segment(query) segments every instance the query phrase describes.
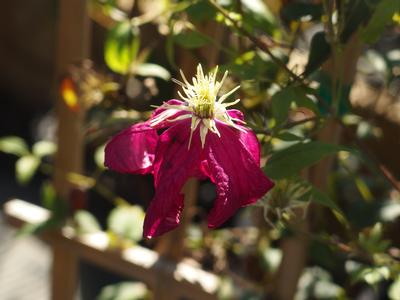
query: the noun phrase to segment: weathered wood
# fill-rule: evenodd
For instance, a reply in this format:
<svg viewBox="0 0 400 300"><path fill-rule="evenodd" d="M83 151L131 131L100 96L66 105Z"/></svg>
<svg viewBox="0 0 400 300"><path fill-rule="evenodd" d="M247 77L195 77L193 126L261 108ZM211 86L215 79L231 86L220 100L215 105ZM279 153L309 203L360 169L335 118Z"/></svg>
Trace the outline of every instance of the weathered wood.
<svg viewBox="0 0 400 300"><path fill-rule="evenodd" d="M57 194L64 199L68 201L70 196L71 186L67 179L68 172L82 173L83 169L83 160L84 140L83 125L84 111L72 112L58 96L56 107L58 123L58 150L56 155L54 173L54 183ZM56 62L56 73L59 78L65 72L68 65L72 63L89 57L90 45L90 20L87 13L87 1L77 0L59 0L57 45ZM78 279L78 256L73 249L68 249L61 243L57 243L51 242L53 254L52 279L52 287L51 296L53 300L73 300L77 291L76 286Z"/></svg>
<svg viewBox="0 0 400 300"><path fill-rule="evenodd" d="M83 130L82 126L84 115L84 111L73 112L67 107L59 96L56 105L58 124L58 149L55 162L55 167L54 182L57 193L65 199L68 199L71 186L68 182L66 175L71 172L81 173L83 169ZM89 57L90 49L90 20L87 13L86 5L87 1L77 0L60 0L59 3L58 35L56 67L56 73L59 78L65 71L69 64L76 62Z"/></svg>
<svg viewBox="0 0 400 300"><path fill-rule="evenodd" d="M52 294L51 295L52 299L57 300L74 300L77 292L78 276L78 257L73 249L70 249L73 251L67 251L62 244L52 243L53 262L52 265L51 276L52 280L51 285Z"/></svg>
<svg viewBox="0 0 400 300"><path fill-rule="evenodd" d="M55 290L53 295L59 297L53 299L71 299L76 290L74 285L77 274L76 262L80 259L90 262L95 265L132 279L141 281L148 285L151 289L164 290L166 299L177 299L181 298L197 300L217 299L217 293L220 282L219 277L213 273L207 272L198 267L184 262L174 263L162 257L155 251L139 246L135 246L124 249L108 249L108 237L106 233L102 232L79 237L74 235L72 228L66 227L62 230L43 233L40 237L54 248L54 256L57 260L54 265L53 276L56 281L52 284ZM4 205L5 220L15 226L20 226L33 220L42 222L47 220L50 215L48 210L15 198ZM65 298L62 298L61 293L65 293Z"/></svg>

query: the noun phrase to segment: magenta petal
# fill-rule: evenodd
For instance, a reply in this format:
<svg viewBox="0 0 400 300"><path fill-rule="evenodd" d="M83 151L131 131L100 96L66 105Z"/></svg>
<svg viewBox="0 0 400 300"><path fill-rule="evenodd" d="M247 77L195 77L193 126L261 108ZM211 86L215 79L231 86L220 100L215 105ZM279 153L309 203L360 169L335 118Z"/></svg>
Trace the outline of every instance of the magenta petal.
<svg viewBox="0 0 400 300"><path fill-rule="evenodd" d="M214 134L207 135L206 150L205 148L209 170L213 175L211 179L216 184L217 192L217 198L213 208L208 217L208 226L211 228L218 227L234 214L240 207L254 203L273 187L273 182L268 178L264 174L259 167L259 161L254 160L254 153L260 151L253 149L251 154L249 148L260 147L255 142L253 135L247 136L237 130L218 123L218 129L221 134L220 138ZM253 143L250 147L243 144L245 140L249 141Z"/></svg>
<svg viewBox="0 0 400 300"><path fill-rule="evenodd" d="M156 159L154 163L154 169L155 195L146 213L144 224L144 237L151 238L162 234L175 228L180 223L180 216L184 205L181 190L188 178L194 175L201 159L201 152L202 152L198 130L194 132L190 149L188 149L188 144L190 132L190 120L184 120L166 130L160 137L156 152Z"/></svg>
<svg viewBox="0 0 400 300"><path fill-rule="evenodd" d="M257 164L259 168L260 166L260 145L258 140L254 132L248 128L238 125L239 126L245 130L245 132L240 131L238 132L239 138L240 141L253 157L254 160Z"/></svg>
<svg viewBox="0 0 400 300"><path fill-rule="evenodd" d="M105 150L105 166L115 171L123 173L142 174L150 173L153 168L154 155L158 139L157 132L145 123L138 123L124 130L112 138L107 144Z"/></svg>
<svg viewBox="0 0 400 300"><path fill-rule="evenodd" d="M244 117L243 113L239 110L235 109L229 109L231 110L227 110L228 115L232 118L237 119L243 121L244 121Z"/></svg>

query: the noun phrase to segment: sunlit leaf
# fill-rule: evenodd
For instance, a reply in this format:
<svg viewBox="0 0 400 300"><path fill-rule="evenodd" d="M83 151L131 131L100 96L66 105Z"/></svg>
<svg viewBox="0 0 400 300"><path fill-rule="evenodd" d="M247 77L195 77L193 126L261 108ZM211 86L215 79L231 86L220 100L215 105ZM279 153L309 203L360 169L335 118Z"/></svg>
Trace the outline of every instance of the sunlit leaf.
<svg viewBox="0 0 400 300"><path fill-rule="evenodd" d="M243 12L239 16L241 17L243 25L247 30L252 31L256 29L260 29L269 34L273 34L273 32L276 27L275 25L276 21L274 16L265 3L261 0L241 0L243 8Z"/></svg>
<svg viewBox="0 0 400 300"><path fill-rule="evenodd" d="M357 188L365 201L370 202L373 200L373 196L371 191L367 184L363 181L361 177L355 177L354 180Z"/></svg>
<svg viewBox="0 0 400 300"><path fill-rule="evenodd" d="M120 283L106 286L101 289L100 293L96 299L101 300L144 300L149 299L149 291L145 284L137 282L122 282Z"/></svg>
<svg viewBox="0 0 400 300"><path fill-rule="evenodd" d="M96 218L89 212L85 210L79 210L75 213L74 218L74 220L76 224L77 228L77 231L81 234L86 234L93 233L101 231L101 227L98 222Z"/></svg>
<svg viewBox="0 0 400 300"><path fill-rule="evenodd" d="M104 53L105 60L109 68L113 71L120 74L125 74L129 71L132 61L136 58L139 48L140 41L138 34L137 29L133 28L129 21L127 20L116 24L109 32L106 39Z"/></svg>
<svg viewBox="0 0 400 300"><path fill-rule="evenodd" d="M17 160L15 168L17 181L22 184L25 184L29 182L35 173L40 163L40 159L37 157L33 155L27 155L22 157Z"/></svg>
<svg viewBox="0 0 400 300"><path fill-rule="evenodd" d="M95 164L96 162L97 167L101 169L105 169L104 163L105 153L105 144L96 149L94 156Z"/></svg>
<svg viewBox="0 0 400 300"><path fill-rule="evenodd" d="M396 280L392 283L389 289L388 295L391 300L400 300L400 275L399 275Z"/></svg>
<svg viewBox="0 0 400 300"><path fill-rule="evenodd" d="M85 190L85 189L89 189L93 187L96 183L96 180L93 178L77 173L72 172L67 174L67 180L71 183Z"/></svg>
<svg viewBox="0 0 400 300"><path fill-rule="evenodd" d="M6 136L8 137L4 137L0 138L0 151L3 152L16 155L19 156L23 156L29 154L29 150L28 146L25 141L21 138L16 136Z"/></svg>
<svg viewBox="0 0 400 300"><path fill-rule="evenodd" d="M57 147L55 143L50 141L39 141L33 145L32 150L33 154L38 157L42 157L52 155L57 151Z"/></svg>
<svg viewBox="0 0 400 300"><path fill-rule="evenodd" d="M139 241L142 237L142 230L144 218L144 212L142 208L138 206L126 205L121 205L112 210L108 218L108 222L107 222L109 230L114 232L121 237L133 240L134 241Z"/></svg>
<svg viewBox="0 0 400 300"><path fill-rule="evenodd" d="M346 151L348 149L342 146L315 141L314 142L304 143L298 143L283 150L274 153L267 163L265 170L267 175L274 179L281 179L296 175L304 168L309 167L328 155L332 155L342 150Z"/></svg>
<svg viewBox="0 0 400 300"><path fill-rule="evenodd" d="M171 75L168 70L161 66L156 64L148 63L144 63L135 67L135 73L138 75L146 77L157 77L167 81L171 78Z"/></svg>

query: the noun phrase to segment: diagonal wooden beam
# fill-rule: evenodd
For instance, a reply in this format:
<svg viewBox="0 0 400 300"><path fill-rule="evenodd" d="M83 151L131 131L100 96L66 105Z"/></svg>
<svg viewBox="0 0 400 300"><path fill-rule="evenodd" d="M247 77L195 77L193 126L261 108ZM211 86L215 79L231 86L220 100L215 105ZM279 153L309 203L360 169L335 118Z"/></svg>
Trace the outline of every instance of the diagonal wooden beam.
<svg viewBox="0 0 400 300"><path fill-rule="evenodd" d="M177 299L181 298L195 300L216 300L221 279L215 274L205 271L198 267L183 261L176 263L164 258L154 251L138 245L124 249L108 249L108 237L105 231L76 237L72 228L65 227L61 230L43 233L40 237L55 249L60 249L64 252L74 256L77 261L81 259L113 272L145 283L153 290L158 287L160 275L168 281L167 299ZM5 218L9 224L18 227L28 223L47 221L51 215L49 211L43 208L15 198L5 203L4 208ZM67 264L72 261L64 260L63 274L69 276L66 272L77 273L77 269Z"/></svg>

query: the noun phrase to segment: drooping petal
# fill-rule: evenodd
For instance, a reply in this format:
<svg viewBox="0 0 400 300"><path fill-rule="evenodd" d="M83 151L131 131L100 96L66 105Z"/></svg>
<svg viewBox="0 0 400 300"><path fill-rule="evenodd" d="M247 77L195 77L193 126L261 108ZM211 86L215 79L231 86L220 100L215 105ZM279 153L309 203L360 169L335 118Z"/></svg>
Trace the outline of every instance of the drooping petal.
<svg viewBox="0 0 400 300"><path fill-rule="evenodd" d="M144 225L144 237L151 238L162 234L175 228L180 223L180 216L184 205L181 190L188 178L194 175L200 163L202 150L200 145L199 128L194 132L191 146L188 150L188 142L190 134L190 120L184 120L166 130L160 137L156 152L156 159L154 163L154 169L155 195L147 210Z"/></svg>
<svg viewBox="0 0 400 300"><path fill-rule="evenodd" d="M146 123L138 123L124 130L112 138L107 144L105 150L105 166L115 171L123 173L144 174L152 172L153 168L154 155L158 139L157 132Z"/></svg>
<svg viewBox="0 0 400 300"><path fill-rule="evenodd" d="M254 160L260 165L260 148L258 140L254 132L251 130L245 127L240 124L237 124L237 126L243 129L244 129L244 132L240 131L238 132L239 136L239 138L242 143L249 151L253 156ZM244 121L244 117L243 113L239 110L235 109L229 109L231 110L227 110L228 115L235 120Z"/></svg>
<svg viewBox="0 0 400 300"><path fill-rule="evenodd" d="M273 182L268 178L264 174L259 167L259 162L256 161L254 155L255 151L251 152L243 143L245 139L240 136L242 133L235 129L219 124L218 128L221 134L221 138L214 134L210 134L207 138L205 152L208 163L208 174L212 174L211 179L216 184L217 194L217 198L211 211L208 217L208 227L213 228L218 227L234 214L240 207L254 203L273 187ZM255 140L251 136L246 140ZM253 149L256 146L252 145Z"/></svg>
<svg viewBox="0 0 400 300"><path fill-rule="evenodd" d="M238 125L241 127L245 129L245 131L238 131L237 134L239 137L239 139L242 144L248 150L252 156L258 167L260 167L260 145L255 133L251 130L242 126Z"/></svg>

